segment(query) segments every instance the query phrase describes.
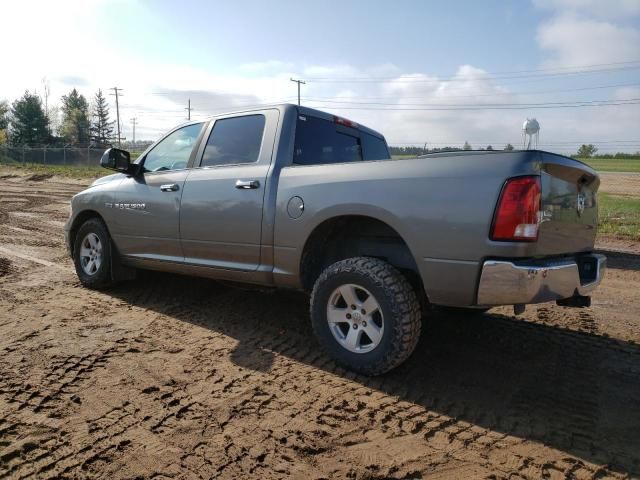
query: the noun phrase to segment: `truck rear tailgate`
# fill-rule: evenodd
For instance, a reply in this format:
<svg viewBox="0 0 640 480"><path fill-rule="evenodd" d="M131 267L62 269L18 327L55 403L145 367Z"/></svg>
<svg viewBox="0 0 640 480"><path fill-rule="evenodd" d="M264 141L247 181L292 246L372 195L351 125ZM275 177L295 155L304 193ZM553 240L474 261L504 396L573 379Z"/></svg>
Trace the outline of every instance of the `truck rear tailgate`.
<svg viewBox="0 0 640 480"><path fill-rule="evenodd" d="M556 255L592 251L594 245L598 218L596 194L600 183L597 173L586 164L570 158L541 151L541 185L542 189L541 206L541 220L536 251L540 255Z"/></svg>

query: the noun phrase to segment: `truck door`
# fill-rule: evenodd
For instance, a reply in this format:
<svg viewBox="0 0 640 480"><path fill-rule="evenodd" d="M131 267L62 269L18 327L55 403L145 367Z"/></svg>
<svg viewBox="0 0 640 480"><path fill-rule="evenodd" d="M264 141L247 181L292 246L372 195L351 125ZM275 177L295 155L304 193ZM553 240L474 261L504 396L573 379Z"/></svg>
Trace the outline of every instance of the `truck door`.
<svg viewBox="0 0 640 480"><path fill-rule="evenodd" d="M143 173L135 177L128 177L121 183L115 193L114 202L112 206L115 210L111 227L111 232L121 254L140 259L158 260L182 262L183 258L179 238L179 209L183 186L189 171L187 168L203 128L204 123L196 123L175 129L154 146L140 161L144 169Z"/></svg>
<svg viewBox="0 0 640 480"><path fill-rule="evenodd" d="M252 271L259 268L262 224L262 214L266 180L270 166L279 113L276 109L218 117L205 134L207 139L185 183L180 210L180 234L185 263L229 270Z"/></svg>

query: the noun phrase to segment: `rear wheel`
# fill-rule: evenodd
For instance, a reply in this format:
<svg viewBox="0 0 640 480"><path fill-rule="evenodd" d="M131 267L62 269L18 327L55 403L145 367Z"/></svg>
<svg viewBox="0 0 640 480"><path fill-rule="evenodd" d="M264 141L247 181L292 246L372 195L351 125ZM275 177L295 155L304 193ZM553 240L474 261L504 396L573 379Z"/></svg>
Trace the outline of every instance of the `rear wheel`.
<svg viewBox="0 0 640 480"><path fill-rule="evenodd" d="M328 267L316 281L311 298L311 315L314 331L323 347L341 366L366 375L377 375L387 372L407 359L416 347L420 335L421 319L419 302L413 289L405 277L388 263L374 258L355 257L338 262Z"/></svg>
<svg viewBox="0 0 640 480"><path fill-rule="evenodd" d="M93 218L86 221L80 228L77 233L75 238L73 258L77 275L81 283L86 287L95 289L106 288L112 284L111 269L111 244L109 235L105 225L99 218Z"/></svg>

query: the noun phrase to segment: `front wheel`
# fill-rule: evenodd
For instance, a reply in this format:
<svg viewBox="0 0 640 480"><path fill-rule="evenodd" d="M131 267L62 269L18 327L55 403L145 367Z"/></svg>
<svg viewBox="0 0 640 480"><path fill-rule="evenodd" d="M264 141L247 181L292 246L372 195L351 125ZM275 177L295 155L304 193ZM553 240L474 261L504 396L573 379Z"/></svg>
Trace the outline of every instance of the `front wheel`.
<svg viewBox="0 0 640 480"><path fill-rule="evenodd" d="M390 264L374 258L356 257L337 262L327 268L316 281L311 298L311 317L314 331L321 344L341 366L366 375L379 375L392 369L407 359L416 347L420 335L421 323L420 307L415 292L405 277Z"/></svg>
<svg viewBox="0 0 640 480"><path fill-rule="evenodd" d="M73 258L76 272L79 279L83 286L94 289L99 289L108 287L113 283L111 273L111 246L110 237L106 227L100 219L93 218L86 221L79 229L75 237Z"/></svg>

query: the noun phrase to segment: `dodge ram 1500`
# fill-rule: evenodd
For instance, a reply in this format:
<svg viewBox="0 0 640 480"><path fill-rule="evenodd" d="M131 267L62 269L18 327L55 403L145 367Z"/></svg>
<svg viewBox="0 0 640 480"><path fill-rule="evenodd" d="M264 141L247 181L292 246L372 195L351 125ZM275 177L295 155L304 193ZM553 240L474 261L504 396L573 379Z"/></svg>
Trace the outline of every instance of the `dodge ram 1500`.
<svg viewBox="0 0 640 480"><path fill-rule="evenodd" d="M311 324L321 344L342 366L370 375L385 373L409 357L418 342L423 314L430 305L484 309L498 305L514 305L518 312L525 304L553 301L569 306L586 306L605 272L605 257L593 253L596 232L598 175L589 166L567 157L541 151L477 151L433 154L418 158L391 160L385 138L375 131L340 117L296 105L282 105L215 116L205 121L193 121L173 129L132 163L128 151L109 149L100 164L119 173L98 179L87 189L73 197L71 215L64 231L80 282L90 288L104 288L119 280L131 278L136 269L152 269L274 287L302 289L311 293Z"/></svg>

